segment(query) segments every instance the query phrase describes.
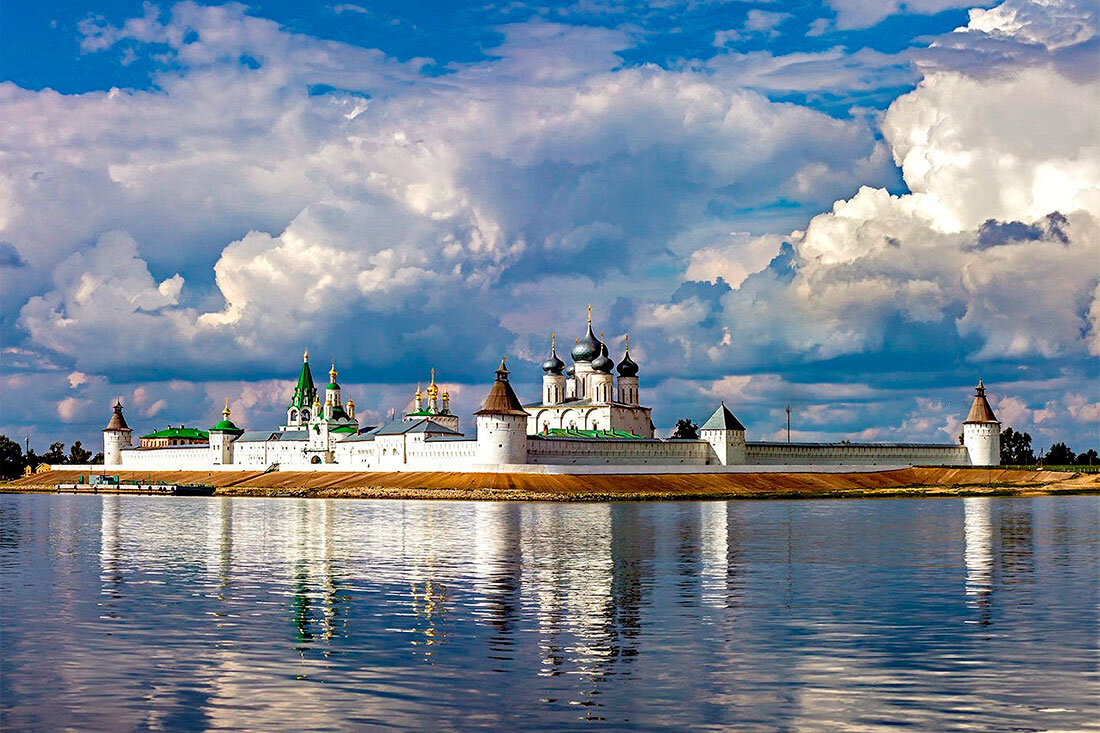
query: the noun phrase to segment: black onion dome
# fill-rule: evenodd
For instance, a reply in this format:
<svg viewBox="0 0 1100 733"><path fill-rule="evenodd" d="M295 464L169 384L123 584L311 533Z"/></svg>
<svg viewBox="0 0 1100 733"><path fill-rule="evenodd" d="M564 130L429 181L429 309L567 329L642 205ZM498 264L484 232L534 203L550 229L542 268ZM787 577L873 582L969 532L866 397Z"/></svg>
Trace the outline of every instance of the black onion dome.
<svg viewBox="0 0 1100 733"><path fill-rule="evenodd" d="M570 377L574 377L576 372L575 366L571 365L567 367L566 371L566 375Z"/></svg>
<svg viewBox="0 0 1100 733"><path fill-rule="evenodd" d="M604 373L610 373L614 365L613 361L609 358L608 350L606 344L600 343L600 354L591 362L593 370Z"/></svg>
<svg viewBox="0 0 1100 733"><path fill-rule="evenodd" d="M630 358L628 350L617 367L617 371L620 377L637 377L639 370L639 365Z"/></svg>
<svg viewBox="0 0 1100 733"><path fill-rule="evenodd" d="M577 342L572 349L571 355L574 362L591 362L599 356L600 356L602 343L597 339L592 330L591 324L589 322L586 335Z"/></svg>
<svg viewBox="0 0 1100 733"><path fill-rule="evenodd" d="M566 367L564 363L553 351L551 355L542 365L542 370L548 374L561 375Z"/></svg>

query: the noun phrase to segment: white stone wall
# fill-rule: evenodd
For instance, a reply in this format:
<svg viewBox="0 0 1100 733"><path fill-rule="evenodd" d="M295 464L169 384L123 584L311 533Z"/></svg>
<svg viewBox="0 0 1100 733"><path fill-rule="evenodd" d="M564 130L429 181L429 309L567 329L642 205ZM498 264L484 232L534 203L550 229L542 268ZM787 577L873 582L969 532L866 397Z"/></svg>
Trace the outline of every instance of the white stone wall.
<svg viewBox="0 0 1100 733"><path fill-rule="evenodd" d="M213 465L211 450L208 445L196 445L192 446L176 446L144 449L136 448L121 451L121 464L116 468L128 470L202 470Z"/></svg>
<svg viewBox="0 0 1100 733"><path fill-rule="evenodd" d="M843 464L850 465L971 465L965 446L946 445L834 444L798 444L749 442L746 446L745 464L750 465L782 465L786 464L813 465Z"/></svg>
<svg viewBox="0 0 1100 733"><path fill-rule="evenodd" d="M279 463L284 468L293 466L302 467L308 467L310 458L306 451L308 441L273 441L236 443L234 447L234 465L239 465L243 467L253 467L266 468L274 463Z"/></svg>
<svg viewBox="0 0 1100 733"><path fill-rule="evenodd" d="M677 465L706 465L712 460L711 444L701 441L594 440L559 438L538 438L527 441L527 464L562 464Z"/></svg>
<svg viewBox="0 0 1100 733"><path fill-rule="evenodd" d="M590 430L620 430L647 438L653 437L648 411L643 409L632 409L609 405L581 406L562 405L527 408L529 414L527 430L531 435L544 433L544 428Z"/></svg>

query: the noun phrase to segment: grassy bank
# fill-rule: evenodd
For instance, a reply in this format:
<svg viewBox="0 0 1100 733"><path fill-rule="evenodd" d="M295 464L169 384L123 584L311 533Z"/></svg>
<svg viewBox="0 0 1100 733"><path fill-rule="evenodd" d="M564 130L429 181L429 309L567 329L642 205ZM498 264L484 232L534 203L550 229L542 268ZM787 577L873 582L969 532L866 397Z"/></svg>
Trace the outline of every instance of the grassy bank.
<svg viewBox="0 0 1100 733"><path fill-rule="evenodd" d="M857 473L752 473L648 475L586 475L488 474L433 472L388 473L384 472L196 472L117 471L123 481L201 484L215 486L219 496L315 497L320 498L389 498L554 501L655 500L694 499L1024 495L1071 493L1100 493L1100 476L1066 472L1000 469L918 467L890 471ZM52 491L56 484L74 482L82 472L60 470L21 478L1 487L7 491Z"/></svg>

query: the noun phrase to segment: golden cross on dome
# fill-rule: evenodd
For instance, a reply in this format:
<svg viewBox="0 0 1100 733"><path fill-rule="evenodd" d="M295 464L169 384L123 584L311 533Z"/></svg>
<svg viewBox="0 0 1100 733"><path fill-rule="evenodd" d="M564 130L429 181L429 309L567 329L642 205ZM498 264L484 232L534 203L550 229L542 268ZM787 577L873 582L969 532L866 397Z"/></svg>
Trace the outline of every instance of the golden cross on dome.
<svg viewBox="0 0 1100 733"><path fill-rule="evenodd" d="M587 320L589 324L592 322L592 307L590 303L589 303L587 307Z"/></svg>
<svg viewBox="0 0 1100 733"><path fill-rule="evenodd" d="M225 418L227 418L231 415L228 403L228 398L225 398L225 405L222 413Z"/></svg>

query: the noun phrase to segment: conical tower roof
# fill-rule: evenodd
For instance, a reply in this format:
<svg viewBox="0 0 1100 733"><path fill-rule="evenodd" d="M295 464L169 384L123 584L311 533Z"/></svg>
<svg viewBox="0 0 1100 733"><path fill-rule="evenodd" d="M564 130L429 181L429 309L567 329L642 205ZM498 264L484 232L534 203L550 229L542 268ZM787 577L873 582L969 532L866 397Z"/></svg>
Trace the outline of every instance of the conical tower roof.
<svg viewBox="0 0 1100 733"><path fill-rule="evenodd" d="M480 410L474 413L476 416L487 415L505 415L526 416L527 412L523 409L522 404L513 390L508 380L508 371L503 357L501 363L496 372L496 378Z"/></svg>
<svg viewBox="0 0 1100 733"><path fill-rule="evenodd" d="M113 413L104 431L131 431L124 418L122 412L123 408L120 401L117 401L113 407Z"/></svg>
<svg viewBox="0 0 1100 733"><path fill-rule="evenodd" d="M308 408L316 399L316 389L309 365L309 353L307 349L303 355L303 362L293 396L291 406L297 408Z"/></svg>
<svg viewBox="0 0 1100 733"><path fill-rule="evenodd" d="M967 417L963 424L984 423L999 423L994 413L985 396L985 389L982 381L980 378L975 391L975 396Z"/></svg>
<svg viewBox="0 0 1100 733"><path fill-rule="evenodd" d="M745 427L740 422L726 406L723 401L718 408L706 422L701 426L700 430L727 430L744 431Z"/></svg>

